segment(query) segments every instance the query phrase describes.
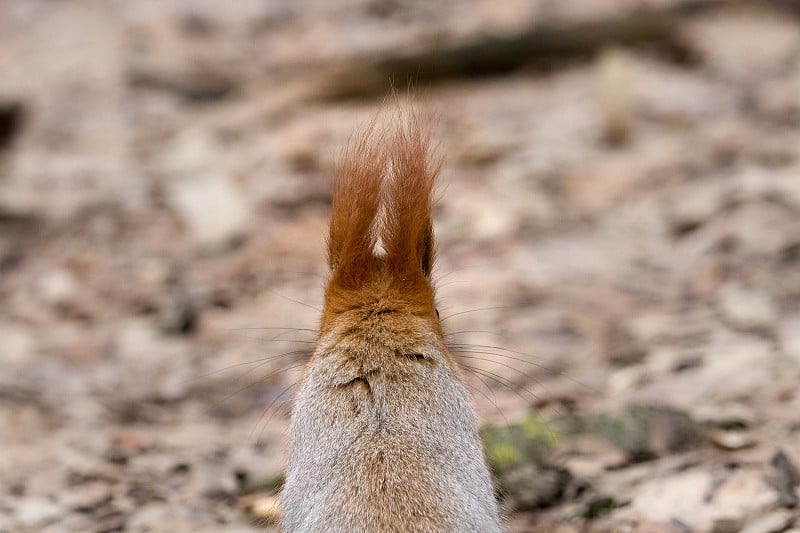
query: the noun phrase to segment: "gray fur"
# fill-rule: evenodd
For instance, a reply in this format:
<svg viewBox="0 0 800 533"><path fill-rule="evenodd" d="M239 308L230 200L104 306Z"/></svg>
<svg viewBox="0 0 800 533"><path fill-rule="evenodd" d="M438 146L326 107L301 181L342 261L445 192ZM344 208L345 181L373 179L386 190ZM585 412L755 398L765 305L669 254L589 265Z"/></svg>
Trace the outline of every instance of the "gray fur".
<svg viewBox="0 0 800 533"><path fill-rule="evenodd" d="M323 338L309 367L293 409L291 429L291 452L285 486L281 495L282 529L288 533L327 532L333 533L386 532L466 533L471 532L492 533L502 531L492 485L477 432L476 416L465 387L441 351L445 350L431 334L414 353L424 353L424 361L405 359L398 347L378 346L360 341L329 346Z"/></svg>

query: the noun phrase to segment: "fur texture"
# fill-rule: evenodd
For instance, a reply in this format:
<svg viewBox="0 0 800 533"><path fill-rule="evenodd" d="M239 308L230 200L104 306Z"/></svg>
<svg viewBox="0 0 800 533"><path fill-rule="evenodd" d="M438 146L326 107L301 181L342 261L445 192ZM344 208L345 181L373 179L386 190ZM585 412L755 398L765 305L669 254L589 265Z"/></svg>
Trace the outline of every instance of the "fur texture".
<svg viewBox="0 0 800 533"><path fill-rule="evenodd" d="M396 116L392 128L369 127L349 151L336 175L327 254L331 270L320 327L320 338L307 369L293 409L289 467L281 499L283 531L293 533L472 532L491 533L501 531L494 492L478 436L475 413L454 358L447 352L434 303L434 293L430 277L434 254L431 213L432 193L438 166L430 162L428 134L418 115Z"/></svg>

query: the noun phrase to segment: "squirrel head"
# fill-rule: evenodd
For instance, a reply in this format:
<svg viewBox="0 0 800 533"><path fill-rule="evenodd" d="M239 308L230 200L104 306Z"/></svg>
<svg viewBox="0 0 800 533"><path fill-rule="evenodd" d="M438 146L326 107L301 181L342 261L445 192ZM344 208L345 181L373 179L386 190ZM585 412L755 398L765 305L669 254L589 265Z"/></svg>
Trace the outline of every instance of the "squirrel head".
<svg viewBox="0 0 800 533"><path fill-rule="evenodd" d="M442 332L434 302L434 290L431 279L435 250L432 220L432 195L440 164L430 162L430 134L420 119L413 115L406 117L397 117L392 127L379 128L373 123L347 152L335 175L332 212L328 240L328 261L331 273L325 292L325 301L320 327L321 335L332 335L338 341L352 335L385 346L413 344L414 337L432 339L443 348Z"/></svg>
<svg viewBox="0 0 800 533"><path fill-rule="evenodd" d="M501 531L491 482L480 445L475 414L457 363L447 350L435 305L431 274L435 253L432 225L432 196L438 165L431 162L428 131L417 115L398 116L388 127L369 127L347 153L335 176L332 214L328 238L328 261L331 272L326 288L318 342L308 365L293 407L290 464L281 498L285 531Z"/></svg>

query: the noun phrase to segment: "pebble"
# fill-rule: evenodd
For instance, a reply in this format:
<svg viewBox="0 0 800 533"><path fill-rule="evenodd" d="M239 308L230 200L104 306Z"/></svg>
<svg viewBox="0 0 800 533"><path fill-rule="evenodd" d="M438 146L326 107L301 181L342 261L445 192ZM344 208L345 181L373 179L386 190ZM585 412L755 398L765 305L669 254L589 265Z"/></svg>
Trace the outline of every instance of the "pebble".
<svg viewBox="0 0 800 533"><path fill-rule="evenodd" d="M795 315L782 321L779 327L778 338L783 353L791 357L800 365L800 315Z"/></svg>
<svg viewBox="0 0 800 533"><path fill-rule="evenodd" d="M62 306L68 304L76 298L78 293L78 284L73 275L68 271L59 269L47 273L40 277L37 283L37 287L40 298L44 303L53 307Z"/></svg>
<svg viewBox="0 0 800 533"><path fill-rule="evenodd" d="M732 284L722 288L718 298L718 306L723 318L732 328L745 331L764 330L771 328L777 318L777 311L771 297L765 292Z"/></svg>
<svg viewBox="0 0 800 533"><path fill-rule="evenodd" d="M19 504L15 510L14 515L15 522L22 527L31 528L44 526L56 520L62 515L63 511L61 506L47 499L41 498L26 498Z"/></svg>
<svg viewBox="0 0 800 533"><path fill-rule="evenodd" d="M595 66L597 79L599 107L602 138L611 144L623 144L629 141L631 137L635 118L635 101L632 88L631 60L625 52L620 49L610 49L600 55Z"/></svg>
<svg viewBox="0 0 800 533"><path fill-rule="evenodd" d="M770 513L760 517L747 524L739 533L776 533L783 532L791 523L793 517L791 512L782 510Z"/></svg>
<svg viewBox="0 0 800 533"><path fill-rule="evenodd" d="M720 206L720 195L719 188L716 184L712 183L694 187L690 194L686 195L686 191L682 190L671 199L667 206L666 218L672 234L678 237L688 234L713 219Z"/></svg>
<svg viewBox="0 0 800 533"><path fill-rule="evenodd" d="M10 364L23 363L30 360L35 354L35 342L33 337L28 329L16 324L6 323L0 323L0 361L4 364Z"/></svg>
<svg viewBox="0 0 800 533"><path fill-rule="evenodd" d="M279 497L273 494L256 494L244 501L243 503L245 511L254 518L259 520L263 520L270 524L276 524L280 519L280 508Z"/></svg>
<svg viewBox="0 0 800 533"><path fill-rule="evenodd" d="M711 533L736 533L740 532L742 525L742 520L737 518L732 518L724 517L715 519L711 529Z"/></svg>
<svg viewBox="0 0 800 533"><path fill-rule="evenodd" d="M224 155L221 148L220 143L213 133L205 129L189 129L175 136L165 143L154 162L159 173L174 179L183 178L189 178L195 175L205 172L210 168L217 168Z"/></svg>
<svg viewBox="0 0 800 533"><path fill-rule="evenodd" d="M705 500L713 481L711 477L707 472L700 470L690 470L672 476L649 480L638 488L631 504L631 508L652 520L660 522L670 522L674 520L680 520L688 525L692 530L709 528L711 524L708 507Z"/></svg>
<svg viewBox="0 0 800 533"><path fill-rule="evenodd" d="M710 499L711 507L715 512L728 517L744 519L748 516L764 511L774 504L778 500L775 493L765 480L763 471L757 470L738 470L725 479Z"/></svg>
<svg viewBox="0 0 800 533"><path fill-rule="evenodd" d="M624 451L605 440L588 435L572 437L559 445L557 452L558 462L566 467L573 476L580 477L589 477L601 475L604 471L614 468L619 468L626 464L627 457Z"/></svg>
<svg viewBox="0 0 800 533"><path fill-rule="evenodd" d="M71 487L61 498L60 504L64 507L70 510L80 512L90 512L103 503L111 499L111 488L106 483L98 482L83 484Z"/></svg>
<svg viewBox="0 0 800 533"><path fill-rule="evenodd" d="M751 447L755 445L755 439L751 436L742 432L726 431L719 431L711 433L710 437L711 443L722 449L732 451Z"/></svg>
<svg viewBox="0 0 800 533"><path fill-rule="evenodd" d="M229 246L244 235L249 216L249 206L243 194L226 176L219 174L208 174L190 178L186 178L174 181L168 187L168 198L170 205L183 222L194 244L205 251L218 251Z"/></svg>
<svg viewBox="0 0 800 533"><path fill-rule="evenodd" d="M191 471L192 481L200 493L205 495L228 494L232 494L236 493L238 486L234 473L226 463L219 463L215 461L204 461L196 463Z"/></svg>
<svg viewBox="0 0 800 533"><path fill-rule="evenodd" d="M128 530L132 532L148 532L161 531L164 524L169 522L173 515L167 504L151 504L138 509L131 517L128 522Z"/></svg>
<svg viewBox="0 0 800 533"><path fill-rule="evenodd" d="M606 327L602 338L604 355L613 365L624 366L635 364L641 362L647 355L647 348L634 336L626 325L615 322L609 322Z"/></svg>

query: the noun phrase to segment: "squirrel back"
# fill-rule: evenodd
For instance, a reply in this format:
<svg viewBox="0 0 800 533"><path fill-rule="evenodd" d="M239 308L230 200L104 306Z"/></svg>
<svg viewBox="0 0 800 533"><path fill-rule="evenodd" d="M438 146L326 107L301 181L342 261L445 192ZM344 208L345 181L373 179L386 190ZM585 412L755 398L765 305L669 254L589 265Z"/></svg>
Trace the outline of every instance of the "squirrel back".
<svg viewBox="0 0 800 533"><path fill-rule="evenodd" d="M289 467L281 499L283 531L289 532L376 533L389 532L501 532L494 492L477 431L476 415L456 362L446 348L435 304L431 275L435 249L432 226L432 193L439 166L431 163L429 135L419 115L397 116L391 129L371 126L351 148L336 173L328 245L328 261L331 272L326 289L318 343L308 363L292 412Z"/></svg>

